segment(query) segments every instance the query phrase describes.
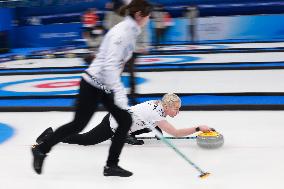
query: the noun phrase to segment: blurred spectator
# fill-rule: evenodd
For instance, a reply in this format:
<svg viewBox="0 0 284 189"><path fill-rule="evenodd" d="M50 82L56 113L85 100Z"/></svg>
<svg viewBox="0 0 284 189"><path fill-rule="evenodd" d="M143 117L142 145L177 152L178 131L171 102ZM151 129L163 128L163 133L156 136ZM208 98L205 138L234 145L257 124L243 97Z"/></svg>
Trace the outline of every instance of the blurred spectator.
<svg viewBox="0 0 284 189"><path fill-rule="evenodd" d="M135 62L137 58L140 54L147 54L148 52L148 43L149 45L148 38L148 33L145 26L144 28L141 28L141 34L138 36L136 44L136 48L132 56L126 64L130 76L129 81L130 88L129 101L131 105L133 105L137 104L137 101L135 100L137 96L136 90L135 71ZM127 14L126 12L126 15L120 15L119 12L121 6L129 4L132 0L111 0L113 1L108 3L107 2L106 7L108 10L107 14L105 15L104 26L107 30L111 28L118 23L122 21Z"/></svg>
<svg viewBox="0 0 284 189"><path fill-rule="evenodd" d="M139 103L136 100L137 96L138 97L137 93L135 75L136 68L135 67L135 63L139 55L144 54L144 55L147 54L149 49L148 34L146 27L142 28L141 29L141 34L138 36L136 44L136 48L127 64L128 71L130 75L129 81L130 87L129 101L131 105L135 105Z"/></svg>
<svg viewBox="0 0 284 189"><path fill-rule="evenodd" d="M91 49L98 47L101 41L102 36L103 32L103 28L102 27L98 25L99 18L97 14L96 13L96 9L94 8L90 8L84 13L82 17L83 29L83 37L86 41L87 46Z"/></svg>
<svg viewBox="0 0 284 189"><path fill-rule="evenodd" d="M108 9L108 10L105 16L104 25L105 28L108 29L112 28L112 27L120 22L125 18L119 14L120 7L123 7L121 6L129 4L131 0L113 0L110 2L106 3L106 9Z"/></svg>
<svg viewBox="0 0 284 189"><path fill-rule="evenodd" d="M98 24L99 18L97 14L96 13L96 9L94 8L90 8L82 15L83 33L83 37L85 40L88 48L91 52L83 57L84 60L86 64L91 64L91 63L95 57L95 53L97 48L100 44L101 43L104 31L103 27Z"/></svg>
<svg viewBox="0 0 284 189"><path fill-rule="evenodd" d="M6 31L0 31L0 55L1 53L5 53L9 52L8 36L8 32Z"/></svg>
<svg viewBox="0 0 284 189"><path fill-rule="evenodd" d="M153 12L154 26L156 36L155 41L156 48L159 48L159 45L162 44L165 39L165 33L168 27L172 25L171 17L169 13L165 11L163 6L161 5L157 5Z"/></svg>
<svg viewBox="0 0 284 189"><path fill-rule="evenodd" d="M198 40L197 37L196 29L197 25L197 20L199 16L199 11L197 6L195 5L191 5L186 8L186 14L185 16L188 20L188 35L187 40L192 42L193 43L194 43Z"/></svg>
<svg viewBox="0 0 284 189"><path fill-rule="evenodd" d="M174 25L174 23L170 14L171 13L165 12L164 17L164 22L166 27L170 27Z"/></svg>

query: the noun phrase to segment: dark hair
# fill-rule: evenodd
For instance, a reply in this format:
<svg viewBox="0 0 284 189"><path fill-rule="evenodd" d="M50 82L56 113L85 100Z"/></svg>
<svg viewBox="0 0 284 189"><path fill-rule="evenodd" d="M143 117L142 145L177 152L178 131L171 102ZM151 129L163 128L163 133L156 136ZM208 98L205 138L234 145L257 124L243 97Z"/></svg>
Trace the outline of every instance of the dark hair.
<svg viewBox="0 0 284 189"><path fill-rule="evenodd" d="M128 15L134 18L135 13L141 11L141 16L145 17L149 15L151 13L152 9L152 5L148 2L145 0L132 0L129 4L121 7L119 11L119 13L121 16L125 16Z"/></svg>

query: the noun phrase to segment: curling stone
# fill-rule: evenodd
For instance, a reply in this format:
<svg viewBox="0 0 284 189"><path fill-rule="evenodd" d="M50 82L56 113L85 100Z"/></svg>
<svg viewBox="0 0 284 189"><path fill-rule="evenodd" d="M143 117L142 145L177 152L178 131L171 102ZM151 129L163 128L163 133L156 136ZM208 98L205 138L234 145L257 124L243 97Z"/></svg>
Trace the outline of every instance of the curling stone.
<svg viewBox="0 0 284 189"><path fill-rule="evenodd" d="M215 131L211 131L209 132L204 132L199 134L196 139L197 145L203 148L212 149L218 148L222 146L224 143L224 136L219 133Z"/></svg>

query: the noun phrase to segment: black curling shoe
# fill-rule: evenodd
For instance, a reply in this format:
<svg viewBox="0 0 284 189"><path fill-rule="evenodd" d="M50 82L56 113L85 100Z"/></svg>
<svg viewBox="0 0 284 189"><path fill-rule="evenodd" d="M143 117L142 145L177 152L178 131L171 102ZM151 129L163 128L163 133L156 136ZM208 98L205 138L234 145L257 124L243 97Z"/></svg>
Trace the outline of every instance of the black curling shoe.
<svg viewBox="0 0 284 189"><path fill-rule="evenodd" d="M138 140L135 136L129 135L126 137L125 143L133 145L143 145L144 143L144 141L142 140Z"/></svg>
<svg viewBox="0 0 284 189"><path fill-rule="evenodd" d="M104 176L114 176L125 177L129 177L133 175L133 173L122 168L118 166L105 166L104 169L104 173L103 171Z"/></svg>
<svg viewBox="0 0 284 189"><path fill-rule="evenodd" d="M41 174L42 171L42 167L44 160L45 159L47 155L46 154L41 152L39 149L38 145L33 145L31 151L32 149L33 161L33 167L35 171L37 174Z"/></svg>

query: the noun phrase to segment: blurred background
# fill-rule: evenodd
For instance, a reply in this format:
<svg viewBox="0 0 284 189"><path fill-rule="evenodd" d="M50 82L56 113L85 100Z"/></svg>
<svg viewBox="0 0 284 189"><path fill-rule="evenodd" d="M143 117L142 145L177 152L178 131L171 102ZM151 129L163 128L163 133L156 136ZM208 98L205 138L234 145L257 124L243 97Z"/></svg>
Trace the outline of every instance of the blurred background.
<svg viewBox="0 0 284 189"><path fill-rule="evenodd" d="M284 1L264 0L150 0L154 7L150 22L143 30L137 41L137 49L130 61L135 62L135 67L127 67L122 79L126 87L130 89L130 94L134 100L131 104L135 104L151 98L160 98L163 93L172 92L177 93L185 98L182 108L203 110L212 109L252 109L284 109L284 93L283 86L274 84L281 80L281 73L284 68ZM80 75L93 60L104 35L109 29L123 19L118 13L121 6L128 4L131 0L0 0L0 75L1 79L0 88L0 106L4 111L11 110L12 104L22 110L26 107L36 106L33 102L42 103L40 107L45 110L62 110L61 106L69 110L72 109ZM156 77L155 72L159 72L160 80ZM167 81L167 87L160 84ZM25 103L22 99L27 100L34 99ZM43 103L45 98L49 103ZM235 70L243 70L241 73ZM61 104L64 98L65 104ZM41 98L40 102L35 100Z"/></svg>
<svg viewBox="0 0 284 189"><path fill-rule="evenodd" d="M152 45L159 43L165 44L180 43L190 43L194 42L201 43L226 42L271 41L280 41L284 39L284 2L271 0L175 0L152 0L151 2L156 5L156 12L161 11L168 13L163 19L155 18L154 12L151 21L147 28L147 41ZM108 4L116 1L100 0L1 0L0 3L0 43L1 52L7 52L12 49L17 48L52 47L61 47L71 45L86 45L84 42L84 30L83 26L84 22L82 18L86 12L91 10L97 16L94 25L96 29L93 34L96 37L106 32L110 23L106 19L109 12L115 9ZM157 28L163 28L163 32L157 32ZM162 24L158 23L164 26L156 26L158 22L166 22ZM157 33L161 35L157 37ZM191 25L194 25L192 30Z"/></svg>

